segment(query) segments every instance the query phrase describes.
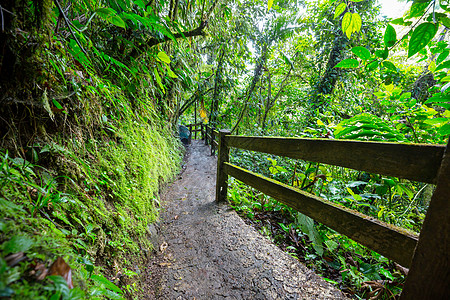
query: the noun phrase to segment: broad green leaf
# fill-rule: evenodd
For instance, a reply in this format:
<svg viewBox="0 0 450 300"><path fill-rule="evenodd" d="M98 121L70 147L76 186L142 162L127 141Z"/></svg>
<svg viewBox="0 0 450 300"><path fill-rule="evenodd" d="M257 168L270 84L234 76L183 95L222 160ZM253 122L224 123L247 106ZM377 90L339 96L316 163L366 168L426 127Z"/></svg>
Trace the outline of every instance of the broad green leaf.
<svg viewBox="0 0 450 300"><path fill-rule="evenodd" d="M165 93L165 89L163 84L162 83L161 79L158 72L156 68L154 68L154 72L155 78L159 86L163 92L164 93Z"/></svg>
<svg viewBox="0 0 450 300"><path fill-rule="evenodd" d="M91 278L94 281L105 286L108 289L117 293L121 294L123 293L122 290L113 283L104 277L100 275L92 275Z"/></svg>
<svg viewBox="0 0 450 300"><path fill-rule="evenodd" d="M342 20L342 30L345 34L347 31L347 30L350 26L351 21L352 17L352 13L348 12L346 12Z"/></svg>
<svg viewBox="0 0 450 300"><path fill-rule="evenodd" d="M447 77L442 78L441 81L444 82L449 82L450 80L450 76L445 76Z"/></svg>
<svg viewBox="0 0 450 300"><path fill-rule="evenodd" d="M410 92L406 92L402 94L399 99L400 101L404 101L406 99L411 98L412 93Z"/></svg>
<svg viewBox="0 0 450 300"><path fill-rule="evenodd" d="M386 49L381 50L377 50L375 51L375 55L380 58L385 59L388 57L389 51L387 47L384 48Z"/></svg>
<svg viewBox="0 0 450 300"><path fill-rule="evenodd" d="M306 234L307 234L308 238L311 240L313 247L319 256L322 256L324 251L323 246L323 241L319 233L315 227L314 222L314 220L307 216L301 213L298 213L297 218L297 223L302 231Z"/></svg>
<svg viewBox="0 0 450 300"><path fill-rule="evenodd" d="M126 24L125 22L120 16L116 15L114 16L113 16L110 22L115 25L122 28L126 29Z"/></svg>
<svg viewBox="0 0 450 300"><path fill-rule="evenodd" d="M104 7L106 8L100 8L96 10L97 15L98 15L103 19L108 22L114 25L122 28L126 28L126 24L124 20L119 16L118 16L116 11L114 9Z"/></svg>
<svg viewBox="0 0 450 300"><path fill-rule="evenodd" d="M164 51L160 51L157 55L158 58L162 61L168 64L171 62L171 61L169 57Z"/></svg>
<svg viewBox="0 0 450 300"><path fill-rule="evenodd" d="M171 69L169 65L166 65L167 69L167 70L169 77L174 78L178 78L178 77Z"/></svg>
<svg viewBox="0 0 450 300"><path fill-rule="evenodd" d="M425 12L426 9L431 1L414 1L414 2L411 6L408 16L408 18L413 18L422 16Z"/></svg>
<svg viewBox="0 0 450 300"><path fill-rule="evenodd" d="M435 71L438 71L444 69L449 69L450 67L450 60L446 61L440 64L436 67Z"/></svg>
<svg viewBox="0 0 450 300"><path fill-rule="evenodd" d="M404 141L405 138L397 131L395 127L378 117L367 113L364 113L342 121L335 127L334 136L339 139L339 138L348 139L358 139L362 138L372 140L383 140Z"/></svg>
<svg viewBox="0 0 450 300"><path fill-rule="evenodd" d="M133 2L139 7L142 9L145 9L145 4L143 0L134 0Z"/></svg>
<svg viewBox="0 0 450 300"><path fill-rule="evenodd" d="M378 97L379 98L381 98L386 97L386 93L382 92L374 92L374 95Z"/></svg>
<svg viewBox="0 0 450 300"><path fill-rule="evenodd" d="M359 32L360 30L362 25L362 21L360 15L357 13L353 13L347 12L344 16L343 20L342 21L342 27L343 33L344 31L348 38L350 38L352 33L355 32Z"/></svg>
<svg viewBox="0 0 450 300"><path fill-rule="evenodd" d="M433 61L432 60L428 66L428 70L431 72L434 72L436 68L436 63Z"/></svg>
<svg viewBox="0 0 450 300"><path fill-rule="evenodd" d="M348 187L347 186L347 190L353 198L354 200L359 201L363 198L360 195L356 194Z"/></svg>
<svg viewBox="0 0 450 300"><path fill-rule="evenodd" d="M387 47L392 47L396 42L397 41L396 32L393 26L392 26L388 24L384 36L384 43L386 46Z"/></svg>
<svg viewBox="0 0 450 300"><path fill-rule="evenodd" d="M442 92L438 92L440 93L435 93L432 97L425 101L424 104L432 103L449 102L450 102L450 95L443 95Z"/></svg>
<svg viewBox="0 0 450 300"><path fill-rule="evenodd" d="M366 66L366 69L369 71L371 71L377 68L379 64L379 62L378 61L374 61L370 63Z"/></svg>
<svg viewBox="0 0 450 300"><path fill-rule="evenodd" d="M331 240L327 240L324 242L330 252L332 252L336 250L338 248L339 244L336 242L330 239Z"/></svg>
<svg viewBox="0 0 450 300"><path fill-rule="evenodd" d="M58 103L56 99L52 99L52 101L56 108L60 110L64 109L60 103L59 102Z"/></svg>
<svg viewBox="0 0 450 300"><path fill-rule="evenodd" d="M445 60L448 56L450 52L450 50L446 49L441 52L436 60L436 65L438 65Z"/></svg>
<svg viewBox="0 0 450 300"><path fill-rule="evenodd" d="M379 272L387 278L393 281L394 280L395 280L394 276L390 273L391 272L383 268L381 268L380 267Z"/></svg>
<svg viewBox="0 0 450 300"><path fill-rule="evenodd" d="M362 24L362 21L360 15L357 13L353 13L352 16L351 22L349 28L348 28L346 33L349 39L353 32L359 32L361 28Z"/></svg>
<svg viewBox="0 0 450 300"><path fill-rule="evenodd" d="M443 17L445 18L440 18L441 23L445 26L445 27L450 28L450 18L448 17Z"/></svg>
<svg viewBox="0 0 450 300"><path fill-rule="evenodd" d="M448 123L444 125L438 130L438 135L441 136L449 135L450 133L450 123Z"/></svg>
<svg viewBox="0 0 450 300"><path fill-rule="evenodd" d="M270 10L273 4L274 0L268 0L267 5L268 3L268 10Z"/></svg>
<svg viewBox="0 0 450 300"><path fill-rule="evenodd" d="M437 31L437 27L434 23L426 22L428 23L423 23L418 26L413 32L411 38L409 42L408 51L408 58L412 56L418 52L426 46L432 39L435 35Z"/></svg>
<svg viewBox="0 0 450 300"><path fill-rule="evenodd" d="M116 11L110 8L105 7L103 8L98 8L96 11L97 15L98 15L105 20L108 21L112 18L112 16L116 15L117 13Z"/></svg>
<svg viewBox="0 0 450 300"><path fill-rule="evenodd" d="M441 93L443 93L448 89L450 88L450 82L448 82L448 83L444 85L441 89Z"/></svg>
<svg viewBox="0 0 450 300"><path fill-rule="evenodd" d="M325 124L319 119L318 118L317 123L319 126L325 126Z"/></svg>
<svg viewBox="0 0 450 300"><path fill-rule="evenodd" d="M435 118L433 119L428 119L423 121L423 123L435 126L441 126L449 121L449 119L447 118Z"/></svg>
<svg viewBox="0 0 450 300"><path fill-rule="evenodd" d="M363 60L366 60L370 58L371 56L370 52L367 48L360 46L356 46L358 47L353 47L351 50L356 56Z"/></svg>
<svg viewBox="0 0 450 300"><path fill-rule="evenodd" d="M389 23L396 25L408 26L412 25L412 21L404 21L404 19L402 18L398 18L393 20Z"/></svg>
<svg viewBox="0 0 450 300"><path fill-rule="evenodd" d="M382 63L384 67L388 69L393 71L397 71L397 69L393 63L389 61L383 61L383 63Z"/></svg>
<svg viewBox="0 0 450 300"><path fill-rule="evenodd" d="M359 66L359 64L358 60L354 59L346 59L341 61L334 67L337 68L355 68Z"/></svg>
<svg viewBox="0 0 450 300"><path fill-rule="evenodd" d="M336 18L342 14L345 10L347 6L346 3L343 2L341 3L337 6L335 11L334 18Z"/></svg>

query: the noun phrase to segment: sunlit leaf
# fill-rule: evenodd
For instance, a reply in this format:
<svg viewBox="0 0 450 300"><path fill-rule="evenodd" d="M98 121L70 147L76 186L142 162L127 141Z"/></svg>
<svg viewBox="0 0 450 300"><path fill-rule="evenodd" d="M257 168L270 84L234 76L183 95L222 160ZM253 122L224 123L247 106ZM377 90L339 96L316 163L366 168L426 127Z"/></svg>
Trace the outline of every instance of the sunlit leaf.
<svg viewBox="0 0 450 300"><path fill-rule="evenodd" d="M341 3L337 6L335 11L334 18L336 18L342 14L345 10L347 6L346 3L343 2Z"/></svg>
<svg viewBox="0 0 450 300"><path fill-rule="evenodd" d="M167 70L169 77L174 78L178 78L178 77L171 69L169 65L165 65L167 66Z"/></svg>
<svg viewBox="0 0 450 300"><path fill-rule="evenodd" d="M450 50L446 49L442 51L439 55L436 60L436 65L438 65L445 60L448 56L450 52Z"/></svg>
<svg viewBox="0 0 450 300"><path fill-rule="evenodd" d="M426 9L431 1L414 1L412 5L408 14L408 18L413 18L422 16L425 12Z"/></svg>
<svg viewBox="0 0 450 300"><path fill-rule="evenodd" d="M418 26L413 32L411 38L409 42L408 51L408 58L412 56L418 52L422 49L432 40L435 35L437 31L437 27L435 24L427 22L428 23L423 23Z"/></svg>
<svg viewBox="0 0 450 300"><path fill-rule="evenodd" d="M440 64L436 67L435 71L438 71L444 69L450 69L450 60L449 60L447 61L446 61Z"/></svg>
<svg viewBox="0 0 450 300"><path fill-rule="evenodd" d="M346 59L341 61L334 67L337 68L355 68L359 66L359 64L358 60L354 59Z"/></svg>
<svg viewBox="0 0 450 300"><path fill-rule="evenodd" d="M438 136L443 136L450 135L450 123L448 123L444 125L438 130Z"/></svg>
<svg viewBox="0 0 450 300"><path fill-rule="evenodd" d="M432 60L428 66L428 70L431 72L434 72L436 68L436 63L433 61Z"/></svg>
<svg viewBox="0 0 450 300"><path fill-rule="evenodd" d="M158 58L162 61L168 64L171 62L171 61L169 57L164 51L160 51L157 55Z"/></svg>
<svg viewBox="0 0 450 300"><path fill-rule="evenodd" d="M356 56L363 60L366 60L370 58L371 56L370 52L367 48L360 46L356 46L358 47L353 47L351 50Z"/></svg>
<svg viewBox="0 0 450 300"><path fill-rule="evenodd" d="M342 21L342 27L343 33L344 31L348 38L350 38L352 33L355 32L359 32L361 28L362 24L361 16L357 13L353 13L347 12L344 16L343 20Z"/></svg>
<svg viewBox="0 0 450 300"><path fill-rule="evenodd" d="M351 22L352 16L353 15L349 12L348 12L346 13L345 13L343 18L342 21L342 30L345 34L346 33L348 28L349 28Z"/></svg>
<svg viewBox="0 0 450 300"><path fill-rule="evenodd" d="M268 0L267 5L268 3L268 10L270 10L273 4L274 0Z"/></svg>
<svg viewBox="0 0 450 300"><path fill-rule="evenodd" d="M393 26L392 26L388 24L384 36L384 43L386 46L387 47L392 47L396 42L397 41L396 32Z"/></svg>
<svg viewBox="0 0 450 300"><path fill-rule="evenodd" d="M165 89L163 83L162 85L161 77L160 77L158 72L156 68L154 68L154 72L155 78L159 86L163 92L164 93L165 93Z"/></svg>

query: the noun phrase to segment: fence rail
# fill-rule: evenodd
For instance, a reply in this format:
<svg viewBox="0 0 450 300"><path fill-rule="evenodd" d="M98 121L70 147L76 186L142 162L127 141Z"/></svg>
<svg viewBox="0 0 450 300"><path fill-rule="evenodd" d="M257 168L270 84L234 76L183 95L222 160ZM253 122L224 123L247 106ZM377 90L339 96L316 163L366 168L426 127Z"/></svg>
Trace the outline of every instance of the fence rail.
<svg viewBox="0 0 450 300"><path fill-rule="evenodd" d="M449 215L448 202L450 195L450 158L449 152L450 138L447 147L439 145L407 144L320 139L236 136L225 130L218 131L207 125L200 125L205 144L211 145L211 156L218 149L216 196L218 202L225 201L227 193L227 177L231 176L298 211L316 220L406 267L411 268L401 296L401 300L410 299L446 299L449 282L448 262L449 228ZM421 231L420 236L402 228L388 224L345 207L229 163L230 148L236 148L322 163L428 183L437 184Z"/></svg>

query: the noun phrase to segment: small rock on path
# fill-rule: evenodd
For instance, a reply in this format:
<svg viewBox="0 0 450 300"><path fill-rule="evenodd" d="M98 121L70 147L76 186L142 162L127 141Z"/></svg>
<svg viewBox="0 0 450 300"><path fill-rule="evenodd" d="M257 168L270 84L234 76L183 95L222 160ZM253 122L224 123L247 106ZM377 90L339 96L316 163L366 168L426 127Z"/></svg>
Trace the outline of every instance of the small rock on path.
<svg viewBox="0 0 450 300"><path fill-rule="evenodd" d="M210 156L210 149L200 141L193 141L188 148L186 169L179 179L166 191L162 198L164 209L160 230L158 253L149 266L148 279L155 290L149 294L149 299L346 299L342 293L292 257L282 251L248 225L231 209L225 204L215 204L216 157Z"/></svg>

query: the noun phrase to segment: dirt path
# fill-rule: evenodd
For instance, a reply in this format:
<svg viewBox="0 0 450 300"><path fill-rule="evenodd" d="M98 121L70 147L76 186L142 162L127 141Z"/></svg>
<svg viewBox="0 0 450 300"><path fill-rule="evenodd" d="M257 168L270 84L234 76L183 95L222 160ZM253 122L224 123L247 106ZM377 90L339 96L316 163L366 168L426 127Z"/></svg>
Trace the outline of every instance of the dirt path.
<svg viewBox="0 0 450 300"><path fill-rule="evenodd" d="M159 251L149 266L148 279L155 289L155 294L150 294L148 298L165 299L346 299L341 293L310 270L281 250L249 226L245 224L235 212L225 205L217 205L214 198L215 194L216 159L210 156L209 149L200 141L193 141L189 147L186 169L179 179L173 183L163 197L164 210L160 227Z"/></svg>

